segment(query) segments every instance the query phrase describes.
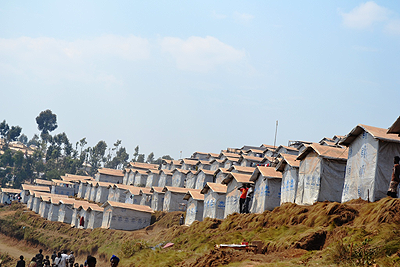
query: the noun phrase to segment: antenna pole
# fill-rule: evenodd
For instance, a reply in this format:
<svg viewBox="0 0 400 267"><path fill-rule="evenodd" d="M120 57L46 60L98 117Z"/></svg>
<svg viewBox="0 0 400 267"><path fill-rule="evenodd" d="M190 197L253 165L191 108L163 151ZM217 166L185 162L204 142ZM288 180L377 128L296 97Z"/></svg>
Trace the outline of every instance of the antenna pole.
<svg viewBox="0 0 400 267"><path fill-rule="evenodd" d="M278 119L276 122L276 128L274 142L274 149L276 146L276 140L278 125Z"/></svg>

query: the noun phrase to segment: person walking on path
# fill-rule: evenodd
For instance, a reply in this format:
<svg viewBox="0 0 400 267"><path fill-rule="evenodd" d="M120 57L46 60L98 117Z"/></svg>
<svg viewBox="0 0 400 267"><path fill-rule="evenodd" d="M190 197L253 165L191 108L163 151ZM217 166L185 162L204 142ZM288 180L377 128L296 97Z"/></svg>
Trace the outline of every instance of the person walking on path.
<svg viewBox="0 0 400 267"><path fill-rule="evenodd" d="M25 263L23 255L22 256L21 254L20 259L17 263L16 267L25 267L26 266Z"/></svg>
<svg viewBox="0 0 400 267"><path fill-rule="evenodd" d="M394 165L391 179L387 195L393 197L393 198L397 198L397 193L398 187L400 180L400 158L399 156L395 156L394 159Z"/></svg>
<svg viewBox="0 0 400 267"><path fill-rule="evenodd" d="M36 257L33 257L31 260L31 261L28 266L29 267L37 267L36 259L37 261Z"/></svg>
<svg viewBox="0 0 400 267"><path fill-rule="evenodd" d="M56 263L55 262L56 257L57 259L57 255L56 251L53 251L53 254L51 256L52 264Z"/></svg>
<svg viewBox="0 0 400 267"><path fill-rule="evenodd" d="M43 250L41 249L39 249L39 253L37 254L36 254L35 258L36 256L37 267L42 267L43 263L44 255L42 254Z"/></svg>

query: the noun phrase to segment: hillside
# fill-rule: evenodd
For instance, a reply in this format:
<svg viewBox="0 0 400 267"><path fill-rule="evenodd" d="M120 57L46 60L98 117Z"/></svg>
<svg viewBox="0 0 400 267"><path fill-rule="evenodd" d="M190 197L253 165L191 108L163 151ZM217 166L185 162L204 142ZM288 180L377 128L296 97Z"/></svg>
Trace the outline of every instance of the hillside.
<svg viewBox="0 0 400 267"><path fill-rule="evenodd" d="M195 222L190 227L178 225L181 212L164 213L158 212L153 215L154 223L147 228L133 232L101 229L85 230L72 228L66 224L47 221L18 203L0 208L0 233L12 238L20 246L42 248L46 251L58 250L64 248L73 250L81 259L88 254L93 254L101 261L97 266L109 266L104 262L114 253L121 257L121 266L214 266L222 265L239 266L334 266L366 266L374 264L381 266L400 266L400 199L386 198L372 204L361 200L355 200L344 204L323 202L310 206L300 206L288 203L271 211L267 211L261 214L232 214L226 220L207 219L202 222ZM213 248L217 244L239 243L243 241L262 241L261 254L230 250L217 250ZM9 258L3 266L15 266L16 258L4 253L0 256ZM165 249L157 248L168 241L174 243L173 247Z"/></svg>

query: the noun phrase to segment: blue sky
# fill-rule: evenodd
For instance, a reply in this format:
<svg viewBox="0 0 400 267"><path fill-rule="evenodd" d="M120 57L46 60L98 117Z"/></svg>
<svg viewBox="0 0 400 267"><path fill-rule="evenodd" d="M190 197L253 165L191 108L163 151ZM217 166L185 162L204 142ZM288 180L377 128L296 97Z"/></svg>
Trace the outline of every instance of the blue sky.
<svg viewBox="0 0 400 267"><path fill-rule="evenodd" d="M287 145L288 140L318 141L323 138L346 134L359 123L387 129L400 114L400 4L396 1L130 1L1 1L0 6L0 89L1 96L0 120L6 119L10 125L19 125L29 138L38 132L35 118L42 110L50 109L57 115L59 128L53 133L66 132L72 144L85 136L91 146L104 139L110 147L119 138L130 154L138 144L142 153L154 152L156 157L168 154L175 158L190 156L194 151L217 152L228 147L248 145L274 144L275 121L279 120L277 144Z"/></svg>

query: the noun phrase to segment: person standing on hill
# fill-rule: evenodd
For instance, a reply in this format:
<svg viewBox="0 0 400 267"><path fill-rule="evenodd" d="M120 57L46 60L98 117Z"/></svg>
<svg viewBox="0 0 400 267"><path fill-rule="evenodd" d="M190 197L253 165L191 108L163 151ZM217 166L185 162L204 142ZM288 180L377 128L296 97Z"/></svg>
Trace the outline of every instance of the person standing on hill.
<svg viewBox="0 0 400 267"><path fill-rule="evenodd" d="M38 254L36 254L35 258L36 256L36 259L37 267L41 267L43 266L43 262L44 256L42 253L43 251L44 250L40 249Z"/></svg>
<svg viewBox="0 0 400 267"><path fill-rule="evenodd" d="M394 165L391 180L387 194L389 196L394 197L392 198L397 198L397 191L400 180L400 158L399 156L395 156L394 159Z"/></svg>
<svg viewBox="0 0 400 267"><path fill-rule="evenodd" d="M28 266L29 267L37 267L37 264L36 259L37 261L36 257L33 257L31 260L31 261Z"/></svg>
<svg viewBox="0 0 400 267"><path fill-rule="evenodd" d="M90 255L87 257L86 263L87 261L87 266L90 267L95 267L97 262L96 258Z"/></svg>
<svg viewBox="0 0 400 267"><path fill-rule="evenodd" d="M240 190L241 193L239 201L239 209L240 213L244 213L244 205L246 198L248 190L248 188L247 184L245 184L241 187L237 189Z"/></svg>
<svg viewBox="0 0 400 267"><path fill-rule="evenodd" d="M53 265L55 262L56 257L57 259L57 255L56 251L53 251L53 254L51 255L52 263Z"/></svg>
<svg viewBox="0 0 400 267"><path fill-rule="evenodd" d="M25 263L24 258L21 254L20 259L17 263L16 267L25 267Z"/></svg>
<svg viewBox="0 0 400 267"><path fill-rule="evenodd" d="M248 185L248 189L244 205L244 213L249 213L250 211L250 203L253 197L254 192L254 188L251 184L249 187Z"/></svg>
<svg viewBox="0 0 400 267"><path fill-rule="evenodd" d="M117 267L119 263L120 260L117 256L113 255L112 256L110 259L110 266L113 267Z"/></svg>
<svg viewBox="0 0 400 267"><path fill-rule="evenodd" d="M67 258L68 264L69 267L73 267L74 266L75 258L74 253L72 250Z"/></svg>

